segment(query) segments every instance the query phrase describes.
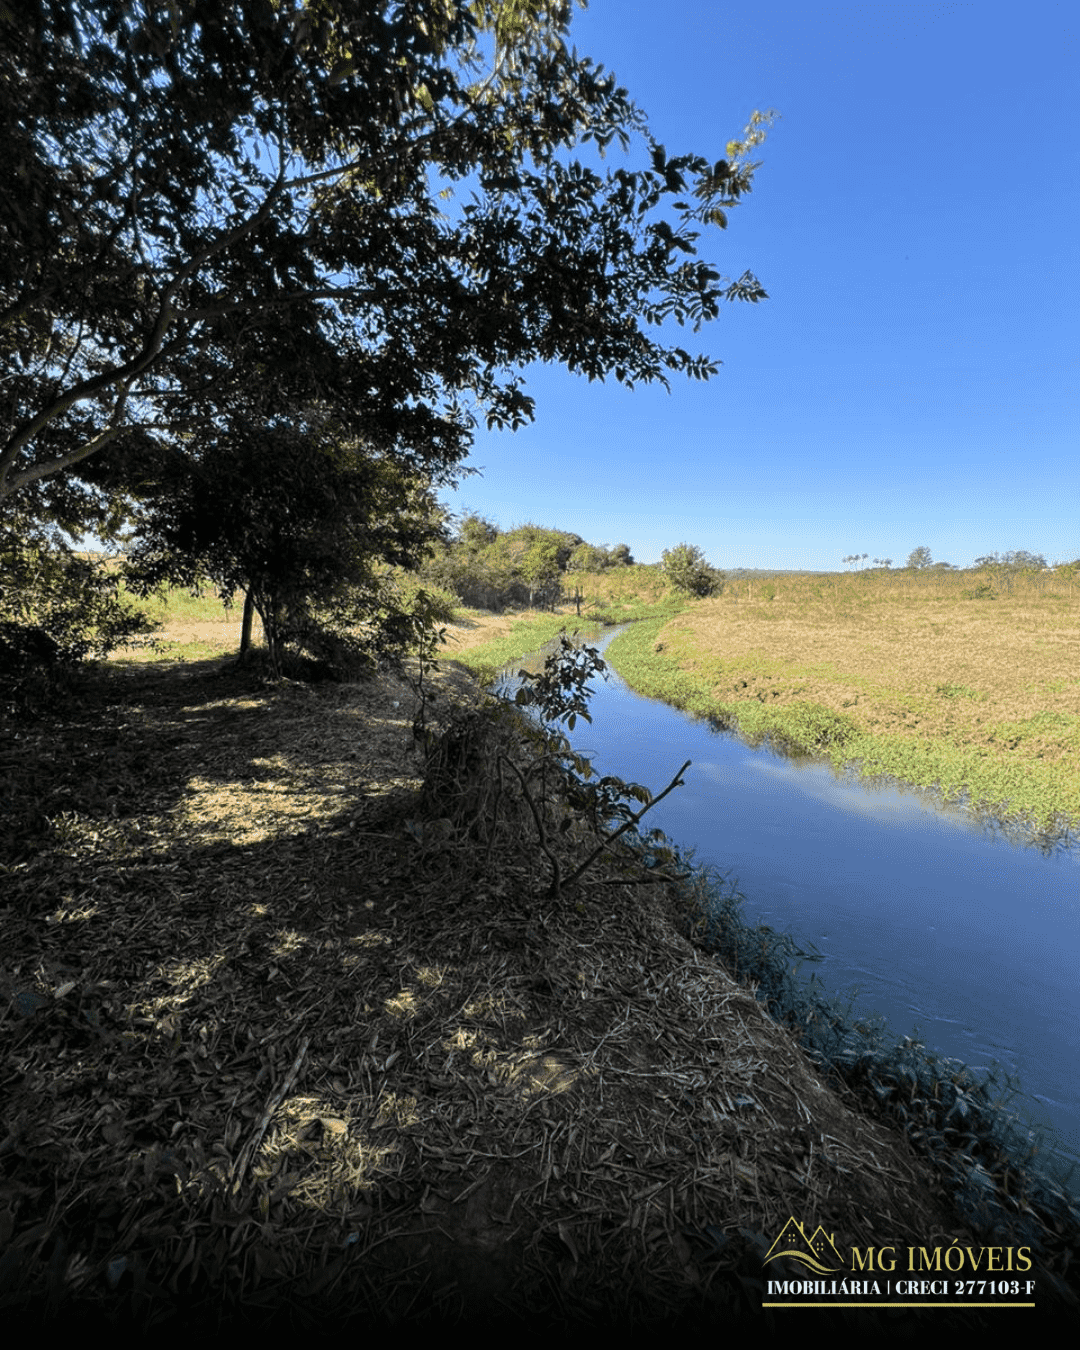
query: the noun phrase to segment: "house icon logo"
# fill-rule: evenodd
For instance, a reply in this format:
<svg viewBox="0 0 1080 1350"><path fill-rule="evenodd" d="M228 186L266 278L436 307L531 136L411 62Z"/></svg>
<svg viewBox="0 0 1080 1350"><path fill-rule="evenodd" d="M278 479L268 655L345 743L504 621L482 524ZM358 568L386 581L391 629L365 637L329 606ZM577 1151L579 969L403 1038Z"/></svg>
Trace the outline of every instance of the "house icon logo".
<svg viewBox="0 0 1080 1350"><path fill-rule="evenodd" d="M802 1225L791 1216L763 1259L765 1263L782 1258L797 1261L815 1274L821 1276L846 1268L846 1264L835 1244L834 1235L827 1235L820 1225L808 1238Z"/></svg>

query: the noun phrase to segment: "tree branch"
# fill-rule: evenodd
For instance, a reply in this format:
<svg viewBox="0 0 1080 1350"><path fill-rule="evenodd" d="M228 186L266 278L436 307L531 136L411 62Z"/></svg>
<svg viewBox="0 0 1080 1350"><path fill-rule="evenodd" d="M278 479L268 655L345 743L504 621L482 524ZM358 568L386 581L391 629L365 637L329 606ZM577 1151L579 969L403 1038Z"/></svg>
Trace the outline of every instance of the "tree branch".
<svg viewBox="0 0 1080 1350"><path fill-rule="evenodd" d="M118 434L120 427L106 428L83 446L53 460L35 465L12 477L10 471L19 453L46 427L77 403L82 402L117 384L126 385L116 410L122 411L131 384L160 358L166 333L179 315L173 303L181 287L209 260L227 248L241 241L266 221L283 191L284 165L282 161L275 183L254 215L197 252L177 274L162 293L156 318L138 353L127 362L82 381L53 401L15 431L0 454L0 501L21 487L76 463L94 453Z"/></svg>
<svg viewBox="0 0 1080 1350"><path fill-rule="evenodd" d="M645 814L676 787L683 785L682 775L693 761L686 761L665 789L654 797L637 812L631 814L628 820L616 830L605 838L571 874L566 877L564 884L568 886L580 878L600 855L623 834L636 827Z"/></svg>

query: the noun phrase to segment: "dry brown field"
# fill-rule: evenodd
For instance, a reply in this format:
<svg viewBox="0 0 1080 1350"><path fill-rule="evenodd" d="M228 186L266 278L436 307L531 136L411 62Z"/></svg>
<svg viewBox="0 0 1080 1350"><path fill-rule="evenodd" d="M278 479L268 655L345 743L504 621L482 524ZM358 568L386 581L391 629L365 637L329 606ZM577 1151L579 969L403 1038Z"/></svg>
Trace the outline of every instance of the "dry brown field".
<svg viewBox="0 0 1080 1350"><path fill-rule="evenodd" d="M941 578L862 576L778 578L730 583L720 597L698 602L651 633L651 651L638 649L624 665L613 647L614 662L635 686L664 698L665 687L681 689L680 702L694 710L734 722L748 735L784 734L785 725L801 719L824 727L821 712L831 715L831 757L859 761L866 771L887 774L1042 818L1080 817L1080 599L1068 579L1015 579L1011 588L964 574ZM980 585L990 586L994 597L973 598Z"/></svg>

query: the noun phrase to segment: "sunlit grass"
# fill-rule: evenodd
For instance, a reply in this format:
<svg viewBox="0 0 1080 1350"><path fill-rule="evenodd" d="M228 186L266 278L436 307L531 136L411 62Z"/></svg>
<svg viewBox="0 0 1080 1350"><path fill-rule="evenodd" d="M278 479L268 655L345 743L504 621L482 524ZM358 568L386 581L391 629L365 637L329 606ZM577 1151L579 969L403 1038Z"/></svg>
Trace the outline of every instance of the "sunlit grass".
<svg viewBox="0 0 1080 1350"><path fill-rule="evenodd" d="M766 588L760 579L738 581L718 597L693 604L675 618L634 625L607 649L610 661L635 689L736 729L753 744L766 740L795 753L819 755L869 774L938 789L999 816L1028 819L1047 831L1080 821L1080 605L1080 595L1068 600L1069 578L979 578L982 574L774 577Z"/></svg>
<svg viewBox="0 0 1080 1350"><path fill-rule="evenodd" d="M232 605L227 607L213 586L209 582L196 596L184 587L169 587L145 597L134 596L122 584L121 592L135 608L153 618L207 622L235 616L238 621L242 611L243 596L237 593Z"/></svg>
<svg viewBox="0 0 1080 1350"><path fill-rule="evenodd" d="M553 640L562 630L572 631L581 624L575 617L562 614L542 614L516 620L507 634L460 652L454 651L453 656L480 677L489 680L506 665Z"/></svg>
<svg viewBox="0 0 1080 1350"><path fill-rule="evenodd" d="M150 645L117 649L109 658L112 663L122 665L139 665L162 662L193 662L218 658L227 652L236 650L238 644L234 642L215 643L204 641L181 642L158 639Z"/></svg>
<svg viewBox="0 0 1080 1350"><path fill-rule="evenodd" d="M575 613L538 614L532 613L512 621L508 632L483 643L462 650L448 649L447 654L466 665L483 681L490 683L503 668L528 654L535 652L554 640L561 632L586 634L598 632L601 626L651 618L664 622L682 609L684 603L669 596L657 602L637 599L608 605L600 612L583 608L580 617Z"/></svg>
<svg viewBox="0 0 1080 1350"><path fill-rule="evenodd" d="M117 648L110 656L110 662L122 665L205 661L238 652L243 612L243 596L238 592L231 605L226 605L214 587L208 583L197 596L184 587L170 587L142 598L121 589L128 602L159 626L149 642L141 640L134 645ZM262 636L261 623L256 616L253 626L253 640L257 646Z"/></svg>

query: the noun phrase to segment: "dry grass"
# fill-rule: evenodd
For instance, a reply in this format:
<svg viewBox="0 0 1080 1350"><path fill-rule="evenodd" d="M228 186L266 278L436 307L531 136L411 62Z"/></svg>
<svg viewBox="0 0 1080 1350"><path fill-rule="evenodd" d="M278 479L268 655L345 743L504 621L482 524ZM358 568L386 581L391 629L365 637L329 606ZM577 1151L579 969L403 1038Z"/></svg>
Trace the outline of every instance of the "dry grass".
<svg viewBox="0 0 1080 1350"><path fill-rule="evenodd" d="M671 634L685 633L687 659L716 669L718 691L727 694L744 689L778 699L806 698L839 711L864 706L865 723L876 730L903 730L917 717L926 735L946 734L970 741L986 739L986 727L997 722L1026 719L1047 711L1080 718L1080 604L1048 623L1048 614L1024 600L960 606L949 600L929 600L914 606L899 599L837 613L791 601L736 603L722 598L706 602L671 624ZM722 679L724 672L755 668L746 685ZM944 700L936 693L943 686L958 691Z"/></svg>
<svg viewBox="0 0 1080 1350"><path fill-rule="evenodd" d="M840 715L850 733L833 757L857 760L868 770L928 784L941 780L948 791L996 806L1008 800L1039 822L1080 817L1080 596L1070 599L1066 585L1053 592L1019 584L992 600L964 599L958 578L932 585L852 576L844 578L777 578L773 584L743 582L716 598L700 602L659 629L650 662L639 658L642 674L630 682L664 697L664 679L698 690L694 709L732 719L750 734L781 725L787 709L809 705Z"/></svg>
<svg viewBox="0 0 1080 1350"><path fill-rule="evenodd" d="M491 853L424 808L410 685L389 677L365 686L269 688L211 664L104 671L62 718L21 730L7 742L2 765L18 788L23 830L7 837L0 988L4 996L1 1285L8 1326L21 1311L121 1314L144 1326L173 1317L200 1329L224 1318L324 1329L349 1319L508 1317L519 1325L727 1323L741 1312L760 1320L762 1254L790 1216L834 1234L840 1246L928 1245L972 1240L944 1211L933 1174L903 1139L824 1085L787 1032L687 935L687 918L664 886L629 885L621 866L589 878L555 911L541 902L547 874L526 836ZM443 720L479 695L460 670L447 665L433 712Z"/></svg>

